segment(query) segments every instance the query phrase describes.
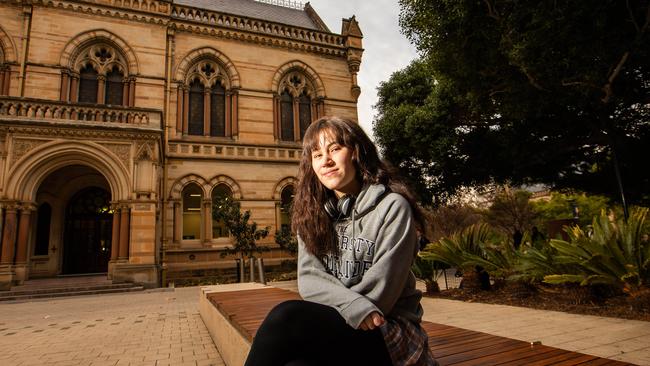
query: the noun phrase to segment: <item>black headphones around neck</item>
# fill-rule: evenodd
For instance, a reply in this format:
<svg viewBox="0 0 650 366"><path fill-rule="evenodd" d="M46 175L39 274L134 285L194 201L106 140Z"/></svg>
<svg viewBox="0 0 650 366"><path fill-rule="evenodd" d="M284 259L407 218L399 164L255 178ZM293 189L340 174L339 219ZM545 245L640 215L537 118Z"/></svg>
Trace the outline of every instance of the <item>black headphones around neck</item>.
<svg viewBox="0 0 650 366"><path fill-rule="evenodd" d="M351 195L345 195L337 200L334 196L325 202L324 207L326 212L331 219L335 221L346 219L350 214L355 202L355 197Z"/></svg>

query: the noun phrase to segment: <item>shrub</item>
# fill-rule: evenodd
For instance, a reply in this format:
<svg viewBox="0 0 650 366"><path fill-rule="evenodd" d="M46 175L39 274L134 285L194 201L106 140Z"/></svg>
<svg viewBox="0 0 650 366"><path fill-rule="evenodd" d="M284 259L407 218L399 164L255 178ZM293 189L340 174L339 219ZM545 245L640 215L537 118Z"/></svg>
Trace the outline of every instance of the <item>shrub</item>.
<svg viewBox="0 0 650 366"><path fill-rule="evenodd" d="M600 284L618 287L626 293L633 297L648 294L650 285L650 244L647 239L647 234L644 230L648 209L635 209L627 222L622 218L610 219L603 209L599 216L594 217L591 227L591 234L579 227L567 228L570 241L556 240L551 240L550 245L558 251L556 259L559 263L576 269L574 273L558 273L544 276L544 281L551 284L572 283L578 283L583 286Z"/></svg>

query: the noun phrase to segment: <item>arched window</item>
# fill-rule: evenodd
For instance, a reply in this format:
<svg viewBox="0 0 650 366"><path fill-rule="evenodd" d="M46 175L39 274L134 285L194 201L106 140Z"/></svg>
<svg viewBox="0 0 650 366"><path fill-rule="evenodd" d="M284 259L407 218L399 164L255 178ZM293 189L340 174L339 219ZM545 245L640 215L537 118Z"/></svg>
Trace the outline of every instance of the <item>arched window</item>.
<svg viewBox="0 0 650 366"><path fill-rule="evenodd" d="M213 189L212 194L212 200L213 204L225 198L232 198L232 192L230 188L225 184L219 184ZM225 223L221 220L216 220L212 219L212 238L228 237L229 235L228 229L226 228ZM214 206L213 206L213 211L219 208Z"/></svg>
<svg viewBox="0 0 650 366"><path fill-rule="evenodd" d="M237 106L237 92L230 89L230 83L228 75L223 67L217 62L211 59L201 59L188 68L185 82L179 85L177 97L177 130L187 135L196 135L218 137L229 137L236 134Z"/></svg>
<svg viewBox="0 0 650 366"><path fill-rule="evenodd" d="M289 141L296 142L302 140L306 130L313 120L319 116L319 108L322 108L322 101L317 103L315 99L315 90L312 81L301 72L295 70L288 73L280 80L278 93L275 100L275 104L274 108L275 112L274 117L276 125L276 137L281 141Z"/></svg>
<svg viewBox="0 0 650 366"><path fill-rule="evenodd" d="M48 255L49 253L50 226L51 220L51 213L52 211L51 206L47 203L43 203L38 207L37 214L37 219L36 238L35 242L34 255Z"/></svg>
<svg viewBox="0 0 650 366"><path fill-rule="evenodd" d="M106 104L113 105L123 105L124 77L117 66L114 66L112 70L106 75L106 90L105 94L106 98Z"/></svg>
<svg viewBox="0 0 650 366"><path fill-rule="evenodd" d="M293 200L294 194L294 188L292 185L288 185L283 188L281 193L280 212L280 230L290 230L291 222L290 216L290 212Z"/></svg>
<svg viewBox="0 0 650 366"><path fill-rule="evenodd" d="M204 87L198 79L196 79L190 84L189 97L189 122L188 133L191 135L203 135L204 129Z"/></svg>
<svg viewBox="0 0 650 366"><path fill-rule="evenodd" d="M79 75L79 102L97 103L98 81L98 73L91 64L87 64L84 68L80 70Z"/></svg>
<svg viewBox="0 0 650 366"><path fill-rule="evenodd" d="M128 70L125 58L119 50L111 44L99 42L85 47L73 58L73 62L68 69L62 70L61 79L61 90L60 97L62 101L85 102L101 104L133 106L135 89L135 79L131 77L126 78Z"/></svg>
<svg viewBox="0 0 650 366"><path fill-rule="evenodd" d="M182 198L182 204L183 206L182 211L183 215L182 232L182 239L200 239L201 235L202 209L201 211L202 193L201 188L195 184L189 184L183 189Z"/></svg>
<svg viewBox="0 0 650 366"><path fill-rule="evenodd" d="M224 87L218 82L211 88L210 99L210 136L226 136L225 125L225 121L226 95Z"/></svg>

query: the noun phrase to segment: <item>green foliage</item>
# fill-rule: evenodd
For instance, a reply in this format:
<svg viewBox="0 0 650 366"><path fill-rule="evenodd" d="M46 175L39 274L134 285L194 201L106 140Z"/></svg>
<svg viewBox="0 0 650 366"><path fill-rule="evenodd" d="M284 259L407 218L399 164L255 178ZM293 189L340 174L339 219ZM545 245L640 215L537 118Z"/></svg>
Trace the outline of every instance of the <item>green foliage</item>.
<svg viewBox="0 0 650 366"><path fill-rule="evenodd" d="M618 162L628 199L632 203L650 202L650 171L645 160L650 139L650 108L647 97L650 93L650 53L649 0L587 2L573 1L446 1L401 0L400 23L404 32L420 51L422 58L395 74L379 88L378 114L374 122L374 131L385 157L416 182L417 192L426 204L439 204L463 187L493 183L528 184L538 182L561 188L571 188L618 197L614 168Z"/></svg>
<svg viewBox="0 0 650 366"><path fill-rule="evenodd" d="M548 221L560 219L568 219L574 217L573 204L578 208L578 224L582 227L589 225L594 217L598 215L603 210L610 208L610 201L607 197L596 195L587 195L583 193L574 193L570 194L553 192L549 201L542 201L532 202L533 209L537 214L538 221L540 225Z"/></svg>
<svg viewBox="0 0 650 366"><path fill-rule="evenodd" d="M423 259L438 261L463 270L465 273L474 271L477 266L481 267L493 277L501 279L505 278L512 274L517 259L515 250L486 224L475 224L449 237L444 237L437 242L429 244L420 254Z"/></svg>
<svg viewBox="0 0 650 366"><path fill-rule="evenodd" d="M510 236L517 231L522 234L532 227L536 215L529 201L531 193L523 190L512 190L507 188L496 194L486 214L489 223Z"/></svg>
<svg viewBox="0 0 650 366"><path fill-rule="evenodd" d="M284 227L275 232L275 242L282 248L288 251L294 255L298 252L298 244L297 239L292 233L290 229Z"/></svg>
<svg viewBox="0 0 650 366"><path fill-rule="evenodd" d="M269 232L269 227L258 229L256 222L249 222L251 214L250 209L242 213L239 202L233 200L231 197L224 196L215 198L213 205L213 210L212 215L214 220L222 220L234 239L234 246L226 248L220 255L224 257L231 254L235 254L241 257L253 257L255 253L259 253L270 250L269 248L257 245L255 241L265 238Z"/></svg>
<svg viewBox="0 0 650 366"><path fill-rule="evenodd" d="M571 241L551 240L550 245L558 251L557 261L576 270L576 273L562 273L544 276L544 281L551 284L568 283L579 283L584 286L598 284L612 285L620 288L625 292L633 296L646 291L650 285L650 243L647 238L647 232L643 231L648 209L635 209L627 222L623 219L611 220L604 211L598 216L594 217L590 234L579 227L567 229Z"/></svg>
<svg viewBox="0 0 650 366"><path fill-rule="evenodd" d="M429 221L432 227L432 240L435 241L443 237L448 237L472 225L479 223L484 218L479 210L467 205L457 204L450 204L437 207L429 212Z"/></svg>

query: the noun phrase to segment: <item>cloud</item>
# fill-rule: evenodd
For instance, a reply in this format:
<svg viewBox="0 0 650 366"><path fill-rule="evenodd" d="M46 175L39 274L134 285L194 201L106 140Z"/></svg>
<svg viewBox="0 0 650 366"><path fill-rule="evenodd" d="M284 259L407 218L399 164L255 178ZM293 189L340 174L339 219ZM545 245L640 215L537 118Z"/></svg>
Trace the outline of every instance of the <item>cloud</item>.
<svg viewBox="0 0 650 366"><path fill-rule="evenodd" d="M372 122L376 113L373 107L377 102L377 93L376 89L382 81L388 80L392 73L405 67L417 56L415 46L411 45L404 35L400 33L400 28L398 23L399 9L397 1L386 0L364 1L342 0L311 0L310 3L329 28L336 33L340 33L341 27L341 19L355 15L364 36L363 41L364 53L358 79L362 92L358 104L359 121L361 125L368 134L372 134Z"/></svg>

